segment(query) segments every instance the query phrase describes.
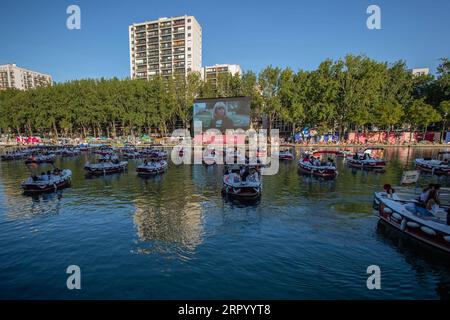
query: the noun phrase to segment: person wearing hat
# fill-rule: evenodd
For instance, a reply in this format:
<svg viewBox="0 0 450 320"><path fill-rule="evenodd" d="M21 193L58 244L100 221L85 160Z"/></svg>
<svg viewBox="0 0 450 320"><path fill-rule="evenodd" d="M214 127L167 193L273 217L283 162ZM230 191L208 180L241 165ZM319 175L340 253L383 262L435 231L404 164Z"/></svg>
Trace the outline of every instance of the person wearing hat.
<svg viewBox="0 0 450 320"><path fill-rule="evenodd" d="M217 102L214 106L213 111L213 116L211 122L211 128L219 129L219 130L223 132L227 129L234 129L234 124L232 120L226 115L226 107L225 103L221 102Z"/></svg>

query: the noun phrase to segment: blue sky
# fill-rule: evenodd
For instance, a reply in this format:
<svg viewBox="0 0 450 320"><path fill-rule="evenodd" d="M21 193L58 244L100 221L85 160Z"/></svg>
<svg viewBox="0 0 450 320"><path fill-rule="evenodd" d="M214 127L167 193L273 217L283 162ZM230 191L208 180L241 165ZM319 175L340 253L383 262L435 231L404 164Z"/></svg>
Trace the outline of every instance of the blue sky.
<svg viewBox="0 0 450 320"><path fill-rule="evenodd" d="M348 53L365 54L374 59L392 62L401 59L406 60L409 67L430 67L433 73L441 57L450 56L449 34L450 30L450 1L446 0L388 0L344 0L278 1L254 0L131 0L127 1L85 0L43 0L39 1L5 0L0 3L0 64L10 63L51 74L56 82L83 78L116 77L123 78L129 76L128 25L165 16L194 15L203 28L203 64L228 63L240 64L244 70L258 71L268 64L282 67L289 66L295 70L302 69L308 70L316 68L321 61L327 58L338 59ZM372 3L381 7L382 30L369 30L366 26L366 9ZM71 3L81 7L81 30L67 30L66 25L66 9Z"/></svg>

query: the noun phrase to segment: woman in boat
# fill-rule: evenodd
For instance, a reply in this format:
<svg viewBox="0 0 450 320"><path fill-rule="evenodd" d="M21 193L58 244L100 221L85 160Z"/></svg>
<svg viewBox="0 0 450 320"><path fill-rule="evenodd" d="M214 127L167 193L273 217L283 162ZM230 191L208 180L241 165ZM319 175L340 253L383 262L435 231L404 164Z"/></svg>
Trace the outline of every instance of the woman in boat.
<svg viewBox="0 0 450 320"><path fill-rule="evenodd" d="M426 203L426 209L430 211L433 211L434 207L439 205L438 193L436 189L431 189L429 193L428 199Z"/></svg>
<svg viewBox="0 0 450 320"><path fill-rule="evenodd" d="M440 202L439 194L440 196L440 189L441 185L439 184L434 184L435 195L434 196L434 200L437 205L438 205L442 204Z"/></svg>
<svg viewBox="0 0 450 320"><path fill-rule="evenodd" d="M428 186L423 189L421 194L419 198L419 204L424 207L425 207L427 202L429 198L429 194L432 189L434 188L434 184L430 183Z"/></svg>
<svg viewBox="0 0 450 320"><path fill-rule="evenodd" d="M390 184L385 184L383 187L383 188L390 199L391 198L393 197L395 193L395 188L394 190Z"/></svg>

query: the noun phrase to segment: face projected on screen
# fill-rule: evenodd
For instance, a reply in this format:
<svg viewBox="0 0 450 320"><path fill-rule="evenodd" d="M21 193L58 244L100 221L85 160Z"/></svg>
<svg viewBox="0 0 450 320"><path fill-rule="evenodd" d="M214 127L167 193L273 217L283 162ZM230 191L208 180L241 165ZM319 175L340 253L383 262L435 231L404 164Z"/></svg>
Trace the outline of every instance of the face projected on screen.
<svg viewBox="0 0 450 320"><path fill-rule="evenodd" d="M211 128L213 128L221 130L229 129L233 129L234 127L233 121L226 115L226 107L225 103L221 102L217 102L214 107L213 112L213 118L211 122Z"/></svg>
<svg viewBox="0 0 450 320"><path fill-rule="evenodd" d="M250 109L250 98L244 97L228 97L230 98L211 99L207 98L194 101L193 112L193 122L201 122L203 131L210 129L216 129L224 133L225 133L227 129L248 129L250 125L250 119L249 115Z"/></svg>

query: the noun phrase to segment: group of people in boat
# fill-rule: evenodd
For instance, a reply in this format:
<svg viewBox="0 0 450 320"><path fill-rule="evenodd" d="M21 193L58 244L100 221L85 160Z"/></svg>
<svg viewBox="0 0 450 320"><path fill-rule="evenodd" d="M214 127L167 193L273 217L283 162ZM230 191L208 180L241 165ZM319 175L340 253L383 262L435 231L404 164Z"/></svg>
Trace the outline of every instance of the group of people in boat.
<svg viewBox="0 0 450 320"><path fill-rule="evenodd" d="M50 181L56 176L60 176L62 171L58 168L53 169L55 170L48 170L47 172L43 172L39 175L33 174L28 180L28 182L36 182L41 181L46 182Z"/></svg>
<svg viewBox="0 0 450 320"><path fill-rule="evenodd" d="M422 189L420 196L416 199L417 201L417 205L430 211L433 211L436 207L434 206L439 206L441 203L439 196L439 192L442 185L438 184L431 183ZM388 197L394 200L398 200L398 196L396 195L395 190L390 184L385 184L383 188Z"/></svg>
<svg viewBox="0 0 450 320"><path fill-rule="evenodd" d="M153 166L157 164L158 163L160 163L160 161L155 159L156 158L150 158L150 160L146 159L143 161L143 165L146 166Z"/></svg>
<svg viewBox="0 0 450 320"><path fill-rule="evenodd" d="M236 167L226 168L225 173L226 174L235 173L239 175L240 181L244 182L248 180L251 181L256 181L259 177L259 172L257 168L253 166L245 165L240 165L237 169Z"/></svg>
<svg viewBox="0 0 450 320"><path fill-rule="evenodd" d="M314 166L323 166L334 167L335 165L335 164L333 159L329 157L328 156L327 161L320 161L322 160L318 157L317 157L306 155L304 159L303 158L303 162L309 163Z"/></svg>
<svg viewBox="0 0 450 320"><path fill-rule="evenodd" d="M353 156L353 159L356 160L367 160L372 159L372 155L371 157L370 153L366 152L362 155L357 153L356 152Z"/></svg>
<svg viewBox="0 0 450 320"><path fill-rule="evenodd" d="M107 155L102 156L100 160L102 162L109 162L114 164L118 164L120 162L119 159L116 155L112 154L105 154Z"/></svg>

